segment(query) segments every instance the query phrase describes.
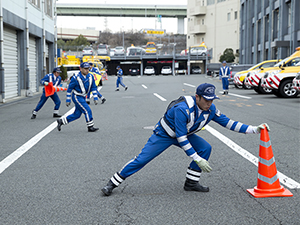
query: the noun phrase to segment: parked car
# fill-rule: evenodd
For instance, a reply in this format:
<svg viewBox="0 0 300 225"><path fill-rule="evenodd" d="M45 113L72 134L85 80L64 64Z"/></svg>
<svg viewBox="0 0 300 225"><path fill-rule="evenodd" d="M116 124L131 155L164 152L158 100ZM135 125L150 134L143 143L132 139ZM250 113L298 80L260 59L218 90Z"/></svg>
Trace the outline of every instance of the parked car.
<svg viewBox="0 0 300 225"><path fill-rule="evenodd" d="M145 49L144 49L140 47L128 47L127 50L126 55L129 56L143 55L147 54L146 53Z"/></svg>
<svg viewBox="0 0 300 225"><path fill-rule="evenodd" d="M239 72L247 69L253 66L253 64L238 64L240 65L235 65L231 66L231 73L228 80L229 80L229 84L232 85L234 85L234 78L235 74Z"/></svg>
<svg viewBox="0 0 300 225"><path fill-rule="evenodd" d="M214 76L218 76L220 68L222 65L221 63L211 63L207 64L207 75Z"/></svg>
<svg viewBox="0 0 300 225"><path fill-rule="evenodd" d="M198 66L192 66L191 69L191 73L194 74L201 74L202 72L201 68Z"/></svg>
<svg viewBox="0 0 300 225"><path fill-rule="evenodd" d="M172 74L172 68L169 66L163 66L161 70L161 74L166 75Z"/></svg>
<svg viewBox="0 0 300 225"><path fill-rule="evenodd" d="M98 47L97 51L97 55L109 55L108 45L104 44L99 44Z"/></svg>
<svg viewBox="0 0 300 225"><path fill-rule="evenodd" d="M146 66L144 72L145 75L154 75L155 74L155 70L153 66Z"/></svg>
<svg viewBox="0 0 300 225"><path fill-rule="evenodd" d="M129 74L132 75L139 75L140 73L140 69L136 68L130 68L129 70Z"/></svg>
<svg viewBox="0 0 300 225"><path fill-rule="evenodd" d="M91 47L85 47L82 52L82 54L83 56L88 55L93 55L93 48Z"/></svg>
<svg viewBox="0 0 300 225"><path fill-rule="evenodd" d="M124 56L125 54L125 50L123 46L119 46L115 47L114 57L115 56Z"/></svg>
<svg viewBox="0 0 300 225"><path fill-rule="evenodd" d="M191 47L190 51L190 55L197 56L206 56L207 52L207 48L204 46L198 46L196 47Z"/></svg>

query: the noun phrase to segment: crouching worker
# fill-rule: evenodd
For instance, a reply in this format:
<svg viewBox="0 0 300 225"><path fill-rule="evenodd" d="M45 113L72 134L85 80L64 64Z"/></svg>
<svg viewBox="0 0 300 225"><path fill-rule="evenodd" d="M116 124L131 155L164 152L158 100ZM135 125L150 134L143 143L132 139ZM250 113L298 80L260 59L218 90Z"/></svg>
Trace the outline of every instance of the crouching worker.
<svg viewBox="0 0 300 225"><path fill-rule="evenodd" d="M186 179L184 186L184 191L208 192L209 188L199 184L200 177L202 172L210 172L212 169L209 164L208 160L210 156L212 147L209 143L195 133L199 131L212 120L224 127L233 131L249 134L259 133L264 124L259 125L258 127L244 124L230 119L219 111L213 103L213 100L218 98L215 94L215 86L211 84L205 83L197 87L195 96L182 96L176 100L172 101L169 105L164 115L156 125L151 136L139 155L130 160L120 171L115 173L110 179L108 183L100 190L107 196L111 195L113 189L119 186L124 180L144 167L148 163L172 145L178 146L191 158L191 162L187 168ZM267 128L269 127L265 124Z"/></svg>

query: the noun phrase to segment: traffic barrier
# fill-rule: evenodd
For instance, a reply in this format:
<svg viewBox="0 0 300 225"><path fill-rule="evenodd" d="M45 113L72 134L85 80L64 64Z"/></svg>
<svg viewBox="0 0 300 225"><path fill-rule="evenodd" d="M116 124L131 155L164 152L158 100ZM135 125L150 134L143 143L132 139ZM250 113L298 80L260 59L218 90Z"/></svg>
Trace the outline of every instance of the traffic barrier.
<svg viewBox="0 0 300 225"><path fill-rule="evenodd" d="M53 86L53 83L51 82L50 81L46 87L45 85L45 93L46 97L48 97L52 95L56 92L62 91L66 91L68 89L66 88L65 88Z"/></svg>
<svg viewBox="0 0 300 225"><path fill-rule="evenodd" d="M246 189L250 194L257 198L270 197L292 197L293 195L289 190L280 185L274 157L273 154L271 143L267 129L265 128L261 130L260 143L259 152L258 175L257 182L257 186L252 189Z"/></svg>

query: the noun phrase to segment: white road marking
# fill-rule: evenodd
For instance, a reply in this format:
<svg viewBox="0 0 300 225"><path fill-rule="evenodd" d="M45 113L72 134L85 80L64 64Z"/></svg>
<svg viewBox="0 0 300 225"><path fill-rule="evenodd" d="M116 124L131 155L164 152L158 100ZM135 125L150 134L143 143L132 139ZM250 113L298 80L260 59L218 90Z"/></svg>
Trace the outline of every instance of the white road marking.
<svg viewBox="0 0 300 225"><path fill-rule="evenodd" d="M161 100L164 101L165 101L167 100L156 93L152 93Z"/></svg>
<svg viewBox="0 0 300 225"><path fill-rule="evenodd" d="M147 89L147 85L146 87L143 83L142 86L144 89Z"/></svg>
<svg viewBox="0 0 300 225"><path fill-rule="evenodd" d="M44 137L54 129L57 127L57 122L55 121L46 128L29 140L24 144L8 156L0 162L0 174L18 159L36 144ZM73 108L68 111L64 116L65 117L74 112L75 108L74 106Z"/></svg>
<svg viewBox="0 0 300 225"><path fill-rule="evenodd" d="M252 99L252 97L244 96L236 94L230 93L227 94L230 95L237 97L248 99ZM221 90L219 93L223 93Z"/></svg>
<svg viewBox="0 0 300 225"><path fill-rule="evenodd" d="M196 86L186 83L182 83L185 85L190 87L194 87Z"/></svg>
<svg viewBox="0 0 300 225"><path fill-rule="evenodd" d="M234 151L239 154L246 159L255 165L258 166L258 158L241 147L222 134L208 125L205 126L205 127L208 132L209 132L220 140L224 143ZM278 171L277 171L280 183L281 183L287 186L288 188L293 189L300 189L300 184Z"/></svg>

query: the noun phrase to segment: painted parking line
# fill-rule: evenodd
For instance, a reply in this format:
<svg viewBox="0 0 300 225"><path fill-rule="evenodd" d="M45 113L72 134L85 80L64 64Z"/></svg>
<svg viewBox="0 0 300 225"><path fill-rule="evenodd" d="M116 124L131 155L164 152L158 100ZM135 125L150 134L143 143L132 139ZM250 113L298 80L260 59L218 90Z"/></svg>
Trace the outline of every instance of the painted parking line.
<svg viewBox="0 0 300 225"><path fill-rule="evenodd" d="M235 96L236 97L248 99L252 99L252 97L245 96L232 93L228 93L228 95ZM223 93L221 90L219 93Z"/></svg>
<svg viewBox="0 0 300 225"><path fill-rule="evenodd" d="M57 127L57 122L55 121L43 130L33 137L28 141L12 153L0 162L0 174L4 171L12 164L18 159L35 145L44 137ZM64 113L64 117L68 116L68 115L73 113L75 109L75 107L71 108L65 115Z"/></svg>
<svg viewBox="0 0 300 225"><path fill-rule="evenodd" d="M193 85L191 85L193 84L183 83L185 85L191 87L197 87Z"/></svg>
<svg viewBox="0 0 300 225"><path fill-rule="evenodd" d="M162 101L166 101L166 99L156 93L152 93Z"/></svg>
<svg viewBox="0 0 300 225"><path fill-rule="evenodd" d="M142 86L144 89L147 89L147 85L146 87L143 83Z"/></svg>
<svg viewBox="0 0 300 225"><path fill-rule="evenodd" d="M219 132L208 125L205 126L205 127L208 132L209 132L216 137L225 144L229 147L234 151L255 165L258 166L258 158L246 150L241 147L231 140ZM290 178L278 171L277 171L280 183L281 183L291 189L300 189L300 184L294 180Z"/></svg>

